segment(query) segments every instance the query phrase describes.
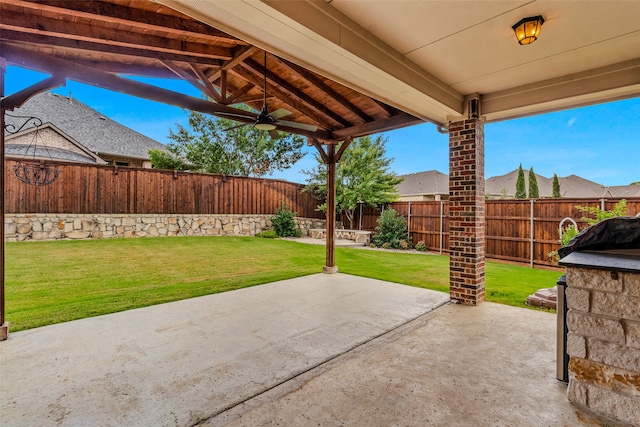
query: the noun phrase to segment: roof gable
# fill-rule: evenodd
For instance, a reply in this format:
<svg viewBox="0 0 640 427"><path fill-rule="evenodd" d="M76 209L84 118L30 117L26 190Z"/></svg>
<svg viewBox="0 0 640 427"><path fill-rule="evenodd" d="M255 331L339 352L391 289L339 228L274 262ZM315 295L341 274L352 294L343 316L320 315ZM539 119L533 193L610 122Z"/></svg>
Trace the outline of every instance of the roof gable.
<svg viewBox="0 0 640 427"><path fill-rule="evenodd" d="M73 98L49 92L44 92L32 97L22 106L14 110L14 115L38 117L43 123L50 122L67 135L90 151L99 154L108 154L148 159L147 150L152 149L158 149L167 150L164 145L112 120L95 110ZM7 116L7 123L15 120ZM33 124L28 124L27 129L32 128Z"/></svg>

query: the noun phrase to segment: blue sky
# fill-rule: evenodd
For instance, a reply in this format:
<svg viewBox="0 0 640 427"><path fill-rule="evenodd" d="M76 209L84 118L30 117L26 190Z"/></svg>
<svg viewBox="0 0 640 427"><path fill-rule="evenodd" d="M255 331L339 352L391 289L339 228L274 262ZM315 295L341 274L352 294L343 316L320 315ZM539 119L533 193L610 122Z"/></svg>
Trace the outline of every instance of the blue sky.
<svg viewBox="0 0 640 427"><path fill-rule="evenodd" d="M517 168L520 162L526 170L533 166L536 173L549 177L556 173L560 176L575 174L606 186L623 185L640 180L640 97L615 102L485 125L485 176L490 177L507 173ZM54 92L75 98L116 121L163 143L167 143L169 131L177 122L186 125L188 113L179 108L70 81L65 86L55 89ZM438 133L434 125L424 124L386 133L388 155L394 159L391 169L398 175L432 170L448 173L448 136ZM5 94L10 94L47 76L16 67L7 67ZM306 176L299 170L314 167L313 147L304 147L308 154L291 169L275 173L273 177L304 183ZM147 79L159 86L197 97L201 94L188 83L173 80Z"/></svg>

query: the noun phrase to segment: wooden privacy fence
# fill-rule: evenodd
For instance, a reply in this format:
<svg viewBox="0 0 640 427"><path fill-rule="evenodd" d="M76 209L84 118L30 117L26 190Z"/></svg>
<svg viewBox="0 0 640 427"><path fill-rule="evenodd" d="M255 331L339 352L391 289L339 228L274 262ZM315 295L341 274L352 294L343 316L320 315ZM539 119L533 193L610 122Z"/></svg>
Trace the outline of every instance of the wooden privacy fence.
<svg viewBox="0 0 640 427"><path fill-rule="evenodd" d="M324 218L324 213L315 211L319 202L301 191L304 185L277 180L123 167L56 162L54 166L61 171L57 181L47 186L28 185L18 180L12 170L17 161L5 160L5 213L137 214L273 214L284 202L301 217L312 218Z"/></svg>
<svg viewBox="0 0 640 427"><path fill-rule="evenodd" d="M559 248L559 224L566 217L572 218L581 230L588 224L580 219L587 215L580 212L575 206L596 207L610 211L620 199L551 199L511 200L487 200L485 205L486 213L485 249L487 258L531 264L532 268L536 265L552 266L557 264L547 255ZM429 250L448 254L449 240L448 211L448 201L431 201L427 202L395 202L388 206L406 218L410 238L413 244L423 240ZM364 230L373 230L377 225L380 210L365 207L356 211L354 226ZM640 198L627 198L627 215L634 216L640 213Z"/></svg>

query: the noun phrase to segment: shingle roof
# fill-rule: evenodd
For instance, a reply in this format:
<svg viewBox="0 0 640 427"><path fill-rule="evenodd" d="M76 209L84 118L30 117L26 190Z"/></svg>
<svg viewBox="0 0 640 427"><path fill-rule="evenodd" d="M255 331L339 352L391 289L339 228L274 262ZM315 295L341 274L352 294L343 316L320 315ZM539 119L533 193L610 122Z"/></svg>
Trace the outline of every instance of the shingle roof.
<svg viewBox="0 0 640 427"><path fill-rule="evenodd" d="M399 176L404 179L397 187L398 193L403 196L429 194L427 195L442 194L449 195L449 179L447 175L435 170L403 175Z"/></svg>
<svg viewBox="0 0 640 427"><path fill-rule="evenodd" d="M44 123L52 123L91 151L97 153L105 153L148 159L147 149L167 149L164 145L112 120L95 110L73 98L48 92L44 92L31 98L21 107L9 114L38 117ZM7 115L7 123L16 123L18 122Z"/></svg>
<svg viewBox="0 0 640 427"><path fill-rule="evenodd" d="M606 187L594 182L575 175L559 178L561 194L563 198L591 198L614 197L640 197L640 185L634 185ZM398 193L402 196L419 195L448 194L448 175L433 170L413 174L403 175L404 181L397 186ZM485 180L485 193L494 196L514 197L518 172L516 168L515 170L504 175L490 177ZM553 179L545 177L536 173L536 179L539 187L540 197L548 198L552 196ZM528 176L529 172L525 170L525 183L528 189Z"/></svg>

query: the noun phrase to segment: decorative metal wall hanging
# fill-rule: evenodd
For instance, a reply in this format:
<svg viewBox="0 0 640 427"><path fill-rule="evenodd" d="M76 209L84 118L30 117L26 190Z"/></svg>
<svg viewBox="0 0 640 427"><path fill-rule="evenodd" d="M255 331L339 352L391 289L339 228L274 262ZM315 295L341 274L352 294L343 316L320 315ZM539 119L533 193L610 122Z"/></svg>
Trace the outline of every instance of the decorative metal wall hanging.
<svg viewBox="0 0 640 427"><path fill-rule="evenodd" d="M41 120L36 117L11 115L5 112L5 116L15 119L23 123L19 126L13 123L5 124L4 130L9 134L16 134L30 125L36 127L32 140L26 149L23 157L13 168L15 175L20 181L30 185L43 186L53 183L59 176L60 170L56 169L54 165L47 164L45 159L37 159L38 153L38 148L39 128L43 124ZM41 146L49 160L54 161L46 145L42 141ZM27 157L31 154L31 158Z"/></svg>

